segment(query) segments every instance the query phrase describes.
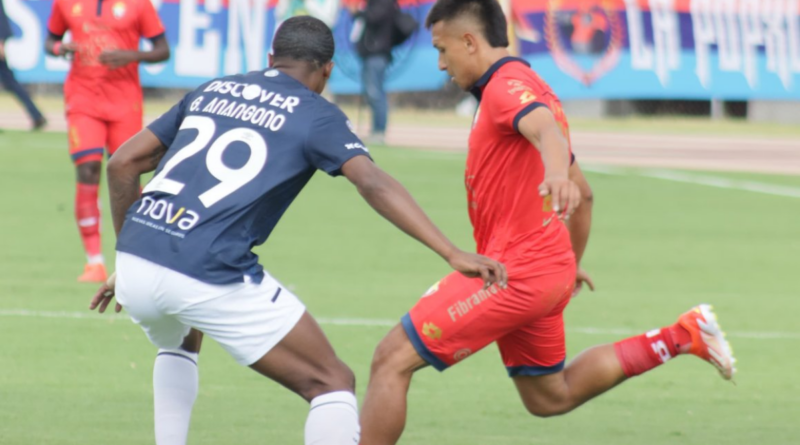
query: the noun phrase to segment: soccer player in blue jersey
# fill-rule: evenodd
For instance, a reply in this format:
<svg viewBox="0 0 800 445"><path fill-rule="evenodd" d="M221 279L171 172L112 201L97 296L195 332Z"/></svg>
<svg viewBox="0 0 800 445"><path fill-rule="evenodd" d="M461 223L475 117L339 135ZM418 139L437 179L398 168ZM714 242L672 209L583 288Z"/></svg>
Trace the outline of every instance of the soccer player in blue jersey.
<svg viewBox="0 0 800 445"><path fill-rule="evenodd" d="M198 390L197 358L203 334L214 339L241 364L248 366L302 396L311 406L305 428L305 444L353 445L360 439L353 373L337 356L316 322L296 296L263 270L251 249L266 240L276 223L316 170L347 177L378 213L443 257L456 270L470 277L481 277L488 283L506 283L505 267L491 259L459 250L436 228L402 186L374 164L343 113L320 96L333 69L334 39L326 24L311 17L295 17L284 22L275 35L269 69L215 79L194 90L168 112L123 145L107 166L114 226L118 236L115 281L102 287L89 306L104 311L116 292L118 312L123 307L159 349L154 368L154 383L156 442L160 445L185 444L192 407ZM139 196L139 175L155 170L155 175Z"/></svg>

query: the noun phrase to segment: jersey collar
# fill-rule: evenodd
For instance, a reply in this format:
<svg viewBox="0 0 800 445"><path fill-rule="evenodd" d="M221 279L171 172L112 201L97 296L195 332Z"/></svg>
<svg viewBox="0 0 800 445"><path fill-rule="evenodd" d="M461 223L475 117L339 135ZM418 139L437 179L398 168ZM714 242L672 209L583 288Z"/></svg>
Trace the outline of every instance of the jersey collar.
<svg viewBox="0 0 800 445"><path fill-rule="evenodd" d="M503 66L508 63L515 62L521 62L530 68L530 63L521 58L508 56L502 58L493 64L481 77L470 90L470 91L476 98L479 102L481 100L482 92L485 87L488 83L493 75Z"/></svg>

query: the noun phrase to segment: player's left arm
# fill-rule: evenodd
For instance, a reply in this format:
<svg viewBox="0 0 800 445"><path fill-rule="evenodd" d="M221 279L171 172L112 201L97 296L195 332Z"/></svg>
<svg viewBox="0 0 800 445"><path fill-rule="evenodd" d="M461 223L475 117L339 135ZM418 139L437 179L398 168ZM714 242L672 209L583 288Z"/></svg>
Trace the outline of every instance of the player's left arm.
<svg viewBox="0 0 800 445"><path fill-rule="evenodd" d="M554 209L561 218L569 218L578 207L580 203L580 194L578 186L570 180L569 174L570 158L569 145L551 111L546 106L539 106L520 117L516 126L518 132L524 136L540 152L545 168L544 182L540 185L540 194L544 196L551 195Z"/></svg>
<svg viewBox="0 0 800 445"><path fill-rule="evenodd" d="M142 8L137 25L140 36L148 39L152 43L152 47L149 51L127 50L121 50L103 51L99 58L99 62L113 69L125 66L131 63L156 63L168 60L170 56L170 48L165 35L165 30L153 5L149 0L142 0Z"/></svg>
<svg viewBox="0 0 800 445"><path fill-rule="evenodd" d="M156 63L165 61L169 59L171 52L166 36L162 32L162 34L152 38L150 40L153 46L150 51L139 51L139 61L146 63Z"/></svg>
<svg viewBox="0 0 800 445"><path fill-rule="evenodd" d="M136 63L140 62L147 63L158 63L169 59L170 55L170 48L165 36L163 34L150 39L153 46L150 51L128 50L107 50L102 52L98 58L99 62L113 69L123 67L131 63Z"/></svg>

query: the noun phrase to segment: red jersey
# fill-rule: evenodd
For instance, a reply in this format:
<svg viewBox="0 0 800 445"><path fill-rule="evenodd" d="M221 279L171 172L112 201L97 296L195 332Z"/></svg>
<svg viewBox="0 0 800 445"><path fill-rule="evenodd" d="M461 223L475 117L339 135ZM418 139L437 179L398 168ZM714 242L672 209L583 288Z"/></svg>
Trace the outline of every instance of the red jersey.
<svg viewBox="0 0 800 445"><path fill-rule="evenodd" d="M520 258L526 265L541 260L562 261L572 253L568 230L553 210L550 197L541 198L538 189L544 178L545 170L540 153L518 130L518 122L528 113L541 106L549 108L554 115L565 136L569 139L568 125L559 100L548 85L522 59L507 57L495 63L476 84L472 92L480 101L470 136L465 181L468 194L469 214L473 227L478 253L506 261Z"/></svg>
<svg viewBox="0 0 800 445"><path fill-rule="evenodd" d="M78 47L71 64L71 68L65 83L66 113L75 112L112 120L133 112L141 113L142 91L139 79L138 62L116 69L110 69L99 62L100 53L107 50L139 50L140 38L154 38L164 33L164 28L150 0L54 0L48 27L49 33L61 37L69 30L72 35L72 40Z"/></svg>

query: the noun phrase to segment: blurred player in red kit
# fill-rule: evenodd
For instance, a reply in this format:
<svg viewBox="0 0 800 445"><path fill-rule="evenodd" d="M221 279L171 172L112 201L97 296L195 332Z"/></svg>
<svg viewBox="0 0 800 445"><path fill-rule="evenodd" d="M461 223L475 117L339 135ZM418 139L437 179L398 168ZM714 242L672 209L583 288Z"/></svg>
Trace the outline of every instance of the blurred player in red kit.
<svg viewBox="0 0 800 445"><path fill-rule="evenodd" d="M587 187L576 165L570 173L569 129L560 102L548 85L521 59L509 57L506 19L496 0L438 0L428 15L426 26L431 29L433 46L439 51L439 64L461 88L471 91L480 102L471 131L465 176L469 212L479 253L505 264L509 282L486 286L483 280L452 273L433 286L387 335L378 346L373 359L370 378L363 408L361 445L397 444L405 424L408 389L414 372L429 365L441 372L496 341L509 376L513 379L526 409L533 415L545 417L567 413L629 378L643 373L680 354L694 354L712 363L727 380L735 373L733 355L709 305L701 305L682 315L675 324L614 343L590 348L567 365L563 313L576 287L576 257L582 254L588 232L588 220L571 225L572 235L565 222L580 203L580 190ZM582 270L577 282L589 281Z"/></svg>
<svg viewBox="0 0 800 445"><path fill-rule="evenodd" d="M150 0L54 0L48 24L49 34L45 43L45 50L53 56L71 57L71 67L65 83L64 91L68 133L69 152L77 171L77 185L75 201L75 216L87 257L87 263L79 281L90 282L102 282L107 280L101 245L98 193L102 160L105 151L110 157L122 143L142 129L142 91L138 72L139 62L154 63L168 60L170 53L164 28ZM152 43L152 51L139 51L141 38L149 39ZM71 33L71 42L61 42L67 30Z"/></svg>

